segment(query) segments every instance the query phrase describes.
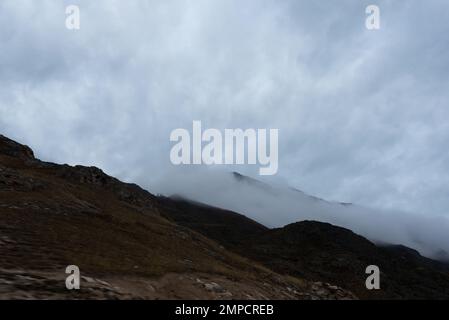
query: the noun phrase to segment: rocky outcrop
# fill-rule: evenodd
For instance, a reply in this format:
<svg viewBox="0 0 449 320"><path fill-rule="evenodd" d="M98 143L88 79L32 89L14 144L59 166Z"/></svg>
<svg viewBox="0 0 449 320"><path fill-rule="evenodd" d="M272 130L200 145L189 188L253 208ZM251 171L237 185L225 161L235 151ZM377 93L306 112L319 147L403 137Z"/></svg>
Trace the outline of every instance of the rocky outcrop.
<svg viewBox="0 0 449 320"><path fill-rule="evenodd" d="M32 150L32 149L27 146L18 143L2 135L0 135L0 154L6 155L23 160L27 161L31 161L35 160L34 154Z"/></svg>

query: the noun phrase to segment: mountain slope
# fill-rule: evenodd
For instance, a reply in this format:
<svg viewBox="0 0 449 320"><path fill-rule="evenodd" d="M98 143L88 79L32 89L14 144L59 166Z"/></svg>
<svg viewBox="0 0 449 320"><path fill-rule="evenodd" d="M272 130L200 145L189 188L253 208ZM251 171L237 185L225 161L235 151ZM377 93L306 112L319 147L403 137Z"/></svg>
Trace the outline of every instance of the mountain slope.
<svg viewBox="0 0 449 320"><path fill-rule="evenodd" d="M159 199L159 204L163 209L160 211L162 215L174 221L178 224L199 232L209 238L229 246L241 244L242 238L260 234L269 230L268 228L240 214L184 199L180 197L171 197L169 198L161 196Z"/></svg>
<svg viewBox="0 0 449 320"><path fill-rule="evenodd" d="M303 221L272 230L244 241L236 248L236 252L245 252L247 256L278 272L314 280L334 283L352 291L361 298L418 299L449 299L449 266L437 262L420 256L416 251L402 246L380 247L349 230L324 223L309 221ZM365 286L366 275L365 270L368 265L377 265L381 271L381 290L368 291Z"/></svg>
<svg viewBox="0 0 449 320"><path fill-rule="evenodd" d="M377 245L349 230L326 223L311 221L304 221L291 224L281 228L268 229L245 217L236 213L178 198L173 199L163 198L164 202L172 205L163 213L178 224L186 226L213 239L227 248L241 255L262 263L267 267L277 272L315 281L334 283L357 294L360 298L373 299L381 298L398 299L449 299L449 265L423 257L415 250L399 245ZM382 291L368 291L365 286L366 267L373 264L378 266L382 273L381 279Z"/></svg>
<svg viewBox="0 0 449 320"><path fill-rule="evenodd" d="M309 220L325 222L340 226L351 230L376 243L382 243L401 244L416 249L424 256L436 259L446 258L449 251L449 218L445 216L436 216L431 213L415 214L398 211L369 208L355 204L327 201L282 184L271 184L236 173L231 174L214 170L202 170L198 169L169 175L170 179L166 184L160 183L159 187L161 192L166 195L176 194L188 199L240 213L270 228L278 228L298 221ZM195 183L195 188L191 188L191 183Z"/></svg>
<svg viewBox="0 0 449 320"><path fill-rule="evenodd" d="M416 251L405 246L391 245L377 245L347 229L316 221L304 221L273 229L264 228L247 218L232 212L199 204L188 200L163 198L164 203L172 203L172 207L167 205L164 214L177 223L193 229L220 243L227 248L241 255L262 263L267 267L280 273L321 282L331 282L353 292L362 299L449 299L449 265L423 257ZM368 291L365 286L366 270L367 265L377 265L381 271L381 290ZM222 230L230 230L226 233L217 232L207 226L217 226ZM180 212L189 216L186 220Z"/></svg>
<svg viewBox="0 0 449 320"><path fill-rule="evenodd" d="M123 183L105 174L99 168L51 164L35 159L32 150L0 135L0 299L17 298L85 298L94 299L115 298L126 299L130 298L247 299L253 298L269 299L353 298L349 292L298 278L280 275L221 247L215 242L190 229L167 220L162 213L164 208L156 197L135 185ZM80 291L68 291L65 287L65 268L69 265L78 265L83 276Z"/></svg>
<svg viewBox="0 0 449 320"><path fill-rule="evenodd" d="M355 298L351 291L361 298L425 298L440 299L449 297L449 266L423 257L413 249L396 245L377 245L349 230L324 223L309 221L297 222L281 228L271 229L243 215L178 197L171 198L155 196L136 185L124 183L105 174L99 168L51 164L35 159L31 149L0 135L0 258L0 298L86 298L90 299L119 298L175 299L180 298L199 299L340 299ZM66 265L79 265L82 275L82 289L78 292L66 290L64 284ZM381 291L368 291L365 287L365 267L371 264L379 265L381 273ZM278 189L234 173L233 180L277 194ZM312 198L309 200L320 202L324 200Z"/></svg>

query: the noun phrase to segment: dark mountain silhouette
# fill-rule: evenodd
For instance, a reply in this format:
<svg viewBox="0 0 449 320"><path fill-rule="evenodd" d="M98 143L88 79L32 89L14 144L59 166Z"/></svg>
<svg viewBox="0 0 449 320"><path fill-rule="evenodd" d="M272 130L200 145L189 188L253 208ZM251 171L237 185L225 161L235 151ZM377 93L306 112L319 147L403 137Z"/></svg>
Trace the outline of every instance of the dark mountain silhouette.
<svg viewBox="0 0 449 320"><path fill-rule="evenodd" d="M124 183L93 167L60 165L41 161L35 158L32 150L0 135L0 298L63 298L116 299L143 298L234 299L338 299L369 298L449 298L449 268L445 264L424 258L412 249L399 246L378 246L348 230L327 224L310 221L299 222L275 229L270 229L238 213L209 206L178 197L158 197L133 184ZM65 267L73 264L79 266L82 274L82 289L76 292L67 290L64 285ZM381 270L381 291L369 291L364 287L366 265L377 264ZM266 188L270 186L235 173L236 179Z"/></svg>
<svg viewBox="0 0 449 320"><path fill-rule="evenodd" d="M268 228L240 214L188 200L178 196L168 198L161 196L159 199L159 204L163 210L160 211L163 216L176 222L177 224L185 226L202 234L227 246L239 245L244 237L260 234L269 230Z"/></svg>
<svg viewBox="0 0 449 320"><path fill-rule="evenodd" d="M409 248L401 246L394 246L380 247L349 230L324 223L309 221L303 221L272 230L260 235L255 235L249 240L245 240L236 248L236 252L246 252L248 257L257 261L262 262L268 267L279 272L317 281L331 282L350 290L361 298L435 299L444 299L449 297L449 266L420 256L418 252ZM381 290L366 291L365 282L366 277L365 270L368 265L375 265L379 267L382 273Z"/></svg>
<svg viewBox="0 0 449 320"><path fill-rule="evenodd" d="M155 196L135 185L122 182L93 167L58 165L37 160L31 149L0 135L0 299L42 299L46 298L67 299L300 299L354 298L350 292L329 285L281 275L230 251L192 229L173 223L164 217L168 206ZM82 276L81 291L68 291L65 286L65 270L68 265L79 266Z"/></svg>
<svg viewBox="0 0 449 320"><path fill-rule="evenodd" d="M416 250L400 245L377 245L349 230L326 223L311 221L304 221L288 225L282 228L268 229L249 219L236 213L200 204L177 197L172 199L166 198L161 199L166 204L164 215L176 222L199 232L223 245L228 249L251 259L262 263L267 267L280 273L317 281L334 283L353 292L361 298L388 299L447 299L449 295L449 265L423 257ZM366 270L367 265L377 265L382 273L382 290L368 291L365 286Z"/></svg>

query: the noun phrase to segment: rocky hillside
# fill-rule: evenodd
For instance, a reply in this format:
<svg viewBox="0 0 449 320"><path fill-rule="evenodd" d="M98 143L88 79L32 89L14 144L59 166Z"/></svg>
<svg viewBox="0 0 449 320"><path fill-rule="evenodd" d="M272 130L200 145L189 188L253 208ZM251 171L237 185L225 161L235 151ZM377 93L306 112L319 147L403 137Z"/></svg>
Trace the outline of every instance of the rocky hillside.
<svg viewBox="0 0 449 320"><path fill-rule="evenodd" d="M347 229L341 228L325 223L310 221L305 221L288 225L282 228L270 230L262 235L257 235L248 240L244 240L240 246L236 248L236 252L246 252L249 257L263 263L268 267L279 272L318 281L330 281L350 290L362 298L424 299L449 299L449 266L431 260L420 256L418 252L409 248L398 246L380 247ZM364 272L367 265L377 265L381 271L381 290L366 290L365 283L366 276Z"/></svg>
<svg viewBox="0 0 449 320"><path fill-rule="evenodd" d="M166 207L164 214L179 224L189 227L220 243L228 249L256 261L281 274L286 274L300 278L333 283L353 292L359 297L365 299L449 299L449 265L423 257L415 250L399 245L378 246L349 230L328 224L312 221L304 221L288 225L282 228L271 229L265 228L245 217L235 213L211 207L198 208L198 204L182 199L163 200L172 204L172 208ZM367 290L365 286L365 270L368 265L377 265L381 271L381 290Z"/></svg>
<svg viewBox="0 0 449 320"><path fill-rule="evenodd" d="M299 222L275 229L270 229L240 214L176 197L157 197L136 185L124 183L93 167L60 165L41 161L35 158L32 149L0 135L0 299L20 298L97 299L352 299L392 298L397 299L414 298L449 299L449 265L424 258L414 250L401 246L378 246L349 230L328 224L310 221ZM78 265L82 273L81 291L70 291L65 288L65 268L69 265ZM365 267L372 264L378 265L381 271L381 290L371 292L365 288ZM246 179L238 174L237 179Z"/></svg>
<svg viewBox="0 0 449 320"><path fill-rule="evenodd" d="M0 299L22 298L27 299L53 298L62 299L129 299L133 298L160 299L325 299L355 298L351 293L329 284L276 273L254 261L227 250L215 241L190 228L168 220L166 211L169 205L136 185L124 183L103 173L99 168L62 165L43 162L35 158L32 150L0 135ZM80 268L82 277L81 290L68 291L65 287L65 268L69 265L76 265ZM235 229L241 232L245 229Z"/></svg>

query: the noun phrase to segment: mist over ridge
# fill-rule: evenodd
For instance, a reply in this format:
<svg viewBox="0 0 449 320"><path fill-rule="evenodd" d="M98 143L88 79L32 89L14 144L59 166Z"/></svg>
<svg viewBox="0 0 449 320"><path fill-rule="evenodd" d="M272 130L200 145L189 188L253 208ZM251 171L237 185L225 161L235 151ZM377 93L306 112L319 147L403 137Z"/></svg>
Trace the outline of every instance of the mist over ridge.
<svg viewBox="0 0 449 320"><path fill-rule="evenodd" d="M281 227L294 222L306 220L314 220L329 223L347 228L379 244L398 244L407 246L417 250L423 255L437 259L446 258L449 251L449 219L444 216L422 215L394 210L377 209L349 203L332 202L309 195L299 190L282 183L271 184L233 172L228 172L212 169L197 169L193 170L179 170L155 184L157 191L165 195L176 195L214 206L242 213L250 218L271 228Z"/></svg>

